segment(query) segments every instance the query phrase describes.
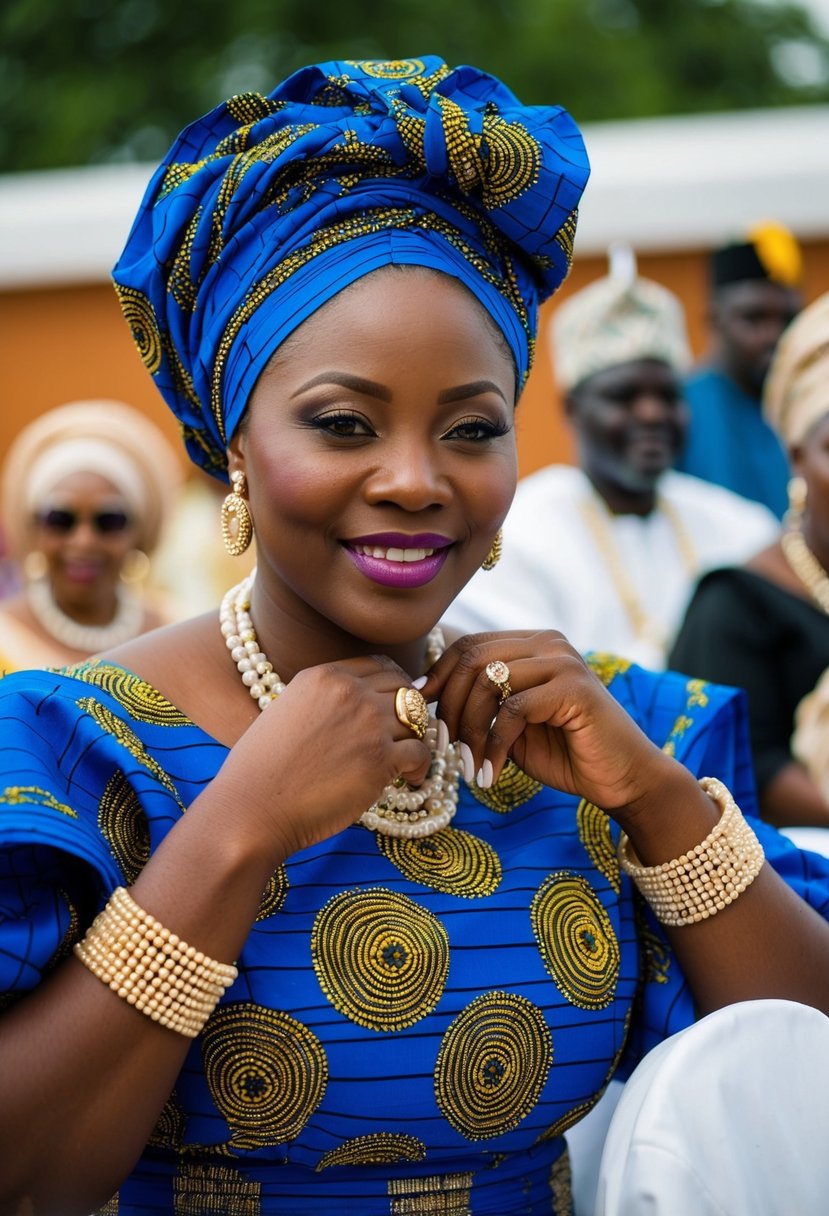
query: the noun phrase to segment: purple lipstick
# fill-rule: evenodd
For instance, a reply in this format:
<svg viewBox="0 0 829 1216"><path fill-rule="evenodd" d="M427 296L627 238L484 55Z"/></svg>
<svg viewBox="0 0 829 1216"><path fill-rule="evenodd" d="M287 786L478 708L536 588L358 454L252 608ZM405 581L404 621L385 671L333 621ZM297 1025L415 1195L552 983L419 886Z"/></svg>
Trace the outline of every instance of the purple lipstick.
<svg viewBox="0 0 829 1216"><path fill-rule="evenodd" d="M423 586L432 580L442 568L452 544L451 539L439 534L425 533L411 535L390 532L363 536L343 542L345 551L359 571L374 582L386 586L405 589Z"/></svg>

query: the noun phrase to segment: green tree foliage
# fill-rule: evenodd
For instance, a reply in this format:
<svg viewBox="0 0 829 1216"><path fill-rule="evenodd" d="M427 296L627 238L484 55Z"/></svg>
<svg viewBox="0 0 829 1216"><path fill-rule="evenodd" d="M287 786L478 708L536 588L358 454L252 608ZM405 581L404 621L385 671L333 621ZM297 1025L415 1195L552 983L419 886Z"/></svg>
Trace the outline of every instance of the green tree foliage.
<svg viewBox="0 0 829 1216"><path fill-rule="evenodd" d="M526 103L563 103L580 122L829 101L829 43L799 4L751 0L384 0L202 0L189 4L167 0L6 0L0 16L0 166L4 171L159 158L181 126L234 92L271 89L277 80L306 63L329 58L388 58L437 53L451 63L474 63L501 76Z"/></svg>

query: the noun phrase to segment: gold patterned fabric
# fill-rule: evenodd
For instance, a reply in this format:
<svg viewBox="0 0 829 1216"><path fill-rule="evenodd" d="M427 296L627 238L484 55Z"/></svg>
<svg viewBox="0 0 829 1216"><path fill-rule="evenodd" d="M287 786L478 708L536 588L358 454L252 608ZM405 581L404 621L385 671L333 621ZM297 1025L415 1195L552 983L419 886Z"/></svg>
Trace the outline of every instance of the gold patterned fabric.
<svg viewBox="0 0 829 1216"><path fill-rule="evenodd" d="M388 890L374 888L369 891L348 891L336 896L323 907L315 921L311 937L312 960L320 985L333 1005L352 1022L376 1030L398 1030L416 1023L435 1007L445 987L449 962L449 944L445 929L431 913L412 900Z"/></svg>
<svg viewBox="0 0 829 1216"><path fill-rule="evenodd" d="M487 1139L512 1129L532 1110L545 1083L553 1060L552 1038L541 1010L525 998L504 992L494 992L475 998L450 1025L441 1043L435 1071L435 1090L438 1103L448 1122L469 1140Z"/></svg>
<svg viewBox="0 0 829 1216"><path fill-rule="evenodd" d="M510 776L511 805L489 805L464 785L451 827L424 841L388 840L357 825L290 858L272 876L238 960L239 976L191 1047L142 1155L106 1210L118 1216L237 1213L241 1216L304 1216L314 1211L355 1216L438 1213L454 1216L561 1216L571 1209L563 1133L592 1108L612 1077L630 1068L647 1048L694 1019L694 1006L667 940L614 862L617 828L600 807L550 789L526 787L517 773ZM115 886L131 880L223 763L228 751L148 687L111 665L91 663L71 672L19 672L0 681L4 736L0 757L0 996L3 1008L26 996L59 962ZM647 733L701 775L719 775L750 813L753 801L741 697L670 673L649 673L604 657L611 692ZM755 822L771 861L819 912L829 914L829 877L816 854L794 878L785 840Z"/></svg>

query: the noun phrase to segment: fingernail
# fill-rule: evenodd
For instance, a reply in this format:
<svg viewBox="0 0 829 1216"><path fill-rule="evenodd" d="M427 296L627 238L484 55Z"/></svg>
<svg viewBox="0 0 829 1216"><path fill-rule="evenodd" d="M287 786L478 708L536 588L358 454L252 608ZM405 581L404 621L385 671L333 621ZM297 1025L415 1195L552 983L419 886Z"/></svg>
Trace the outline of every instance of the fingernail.
<svg viewBox="0 0 829 1216"><path fill-rule="evenodd" d="M419 690L423 688L427 682L428 676L424 675L419 677L412 681L412 685L415 689Z"/></svg>
<svg viewBox="0 0 829 1216"><path fill-rule="evenodd" d="M459 752L463 767L464 778L467 783L471 783L474 779L475 773L474 759L471 750L467 744L459 742Z"/></svg>
<svg viewBox="0 0 829 1216"><path fill-rule="evenodd" d="M442 719L437 719L437 747L440 752L445 752L449 745L449 735L448 728Z"/></svg>
<svg viewBox="0 0 829 1216"><path fill-rule="evenodd" d="M492 764L488 759L484 759L481 767L478 772L476 780L479 787L483 789L487 789L491 787L493 783L493 768Z"/></svg>

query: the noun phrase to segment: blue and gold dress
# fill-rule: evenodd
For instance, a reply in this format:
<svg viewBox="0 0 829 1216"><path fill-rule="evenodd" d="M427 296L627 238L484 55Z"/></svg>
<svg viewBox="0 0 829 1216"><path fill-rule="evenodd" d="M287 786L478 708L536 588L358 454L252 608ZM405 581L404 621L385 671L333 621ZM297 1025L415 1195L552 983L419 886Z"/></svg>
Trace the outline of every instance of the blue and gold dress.
<svg viewBox="0 0 829 1216"><path fill-rule="evenodd" d="M617 864L617 825L589 802L541 787L511 765L492 790L464 789L453 824L426 840L386 838L357 825L290 858L272 877L238 962L240 974L193 1045L140 1162L103 1211L124 1216L306 1216L310 1214L560 1216L572 1210L564 1132L594 1105L612 1075L624 1075L652 1045L694 1019L691 996L665 938ZM94 661L65 670L16 673L0 681L4 726L0 757L0 991L5 1005L23 997L63 958L116 885L132 883L152 852L221 765L227 751L139 678L118 666ZM724 779L748 814L756 813L743 694L669 673L651 674L607 656L592 656L591 663L647 734L697 773ZM829 912L829 861L797 850L773 830L755 823L771 863L822 914Z"/></svg>

